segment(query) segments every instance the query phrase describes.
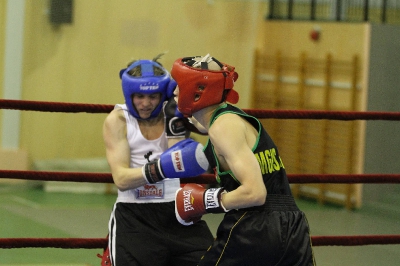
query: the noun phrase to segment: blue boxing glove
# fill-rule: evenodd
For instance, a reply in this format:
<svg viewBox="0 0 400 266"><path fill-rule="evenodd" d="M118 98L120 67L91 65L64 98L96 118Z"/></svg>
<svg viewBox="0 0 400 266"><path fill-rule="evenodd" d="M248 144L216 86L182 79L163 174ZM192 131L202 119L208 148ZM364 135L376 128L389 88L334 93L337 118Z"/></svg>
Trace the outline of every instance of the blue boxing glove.
<svg viewBox="0 0 400 266"><path fill-rule="evenodd" d="M142 172L144 177L148 183L155 183L161 181L166 178L181 178L197 176L208 170L209 164L207 159L203 151L203 145L189 138L181 141L177 143L163 153L160 158L147 163L142 168Z"/></svg>

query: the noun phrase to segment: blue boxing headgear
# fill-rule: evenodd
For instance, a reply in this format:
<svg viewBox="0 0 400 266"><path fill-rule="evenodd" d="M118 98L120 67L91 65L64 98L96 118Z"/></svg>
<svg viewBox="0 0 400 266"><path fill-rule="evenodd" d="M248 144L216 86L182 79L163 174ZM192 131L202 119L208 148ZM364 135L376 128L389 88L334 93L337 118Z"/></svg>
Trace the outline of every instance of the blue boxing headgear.
<svg viewBox="0 0 400 266"><path fill-rule="evenodd" d="M148 119L157 117L162 109L163 103L166 100L171 97L176 86L176 82L171 78L169 72L158 63L156 61L148 60L138 60L133 63L127 68L120 70L120 77L122 80L122 88L125 99L125 102L131 115L137 118L141 119L137 111L132 102L132 95L136 93L145 94L161 93L161 99L159 104L153 111ZM132 76L129 71L138 66L141 68L141 76ZM160 68L165 73L162 75L155 75L154 71L154 67Z"/></svg>

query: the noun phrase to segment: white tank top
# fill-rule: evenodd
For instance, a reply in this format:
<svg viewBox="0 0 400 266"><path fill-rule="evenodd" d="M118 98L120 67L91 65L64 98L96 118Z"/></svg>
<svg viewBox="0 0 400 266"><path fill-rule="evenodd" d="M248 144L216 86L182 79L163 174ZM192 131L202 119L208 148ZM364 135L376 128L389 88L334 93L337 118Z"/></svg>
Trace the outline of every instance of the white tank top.
<svg viewBox="0 0 400 266"><path fill-rule="evenodd" d="M127 127L127 137L130 148L130 168L137 168L141 167L146 163L155 159L159 158L163 151L167 149L168 145L165 131L158 139L152 140L147 140L141 133L137 119L128 113L128 109L125 104L122 105L118 104L114 108L120 108L124 111ZM153 203L174 201L176 192L180 187L180 179L164 179L164 180L155 184L147 184L137 188L124 191L118 190L117 202L138 203Z"/></svg>

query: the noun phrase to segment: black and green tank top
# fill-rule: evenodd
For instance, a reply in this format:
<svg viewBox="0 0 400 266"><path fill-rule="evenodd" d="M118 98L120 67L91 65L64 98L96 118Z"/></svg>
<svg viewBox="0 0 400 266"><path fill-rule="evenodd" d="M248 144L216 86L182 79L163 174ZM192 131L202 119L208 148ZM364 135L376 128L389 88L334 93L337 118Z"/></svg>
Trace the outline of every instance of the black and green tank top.
<svg viewBox="0 0 400 266"><path fill-rule="evenodd" d="M229 104L223 104L213 113L210 123L210 127L218 117L227 113L234 113L246 119L258 132L258 136L255 144L252 150L259 164L263 180L269 194L291 195L291 192L284 166L280 157L276 146L258 119L245 113L245 112L238 108ZM204 149L206 155L220 185L229 191L236 189L240 184L231 171L220 171L219 163L216 156L213 145L209 139Z"/></svg>

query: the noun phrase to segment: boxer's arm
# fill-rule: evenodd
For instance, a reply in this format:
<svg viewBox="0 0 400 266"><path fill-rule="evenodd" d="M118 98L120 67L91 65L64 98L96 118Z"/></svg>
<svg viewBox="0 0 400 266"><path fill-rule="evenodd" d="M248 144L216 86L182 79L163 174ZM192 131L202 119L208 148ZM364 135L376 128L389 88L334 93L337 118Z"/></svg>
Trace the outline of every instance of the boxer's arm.
<svg viewBox="0 0 400 266"><path fill-rule="evenodd" d="M224 206L228 209L237 209L261 205L264 204L267 193L262 177L259 164L251 149L254 145L256 140L257 132L249 123L239 116L232 114L225 114L218 118L209 129L209 135L210 139L213 144L219 160L225 171L231 170L241 185L238 188L223 195L222 200Z"/></svg>
<svg viewBox="0 0 400 266"><path fill-rule="evenodd" d="M168 143L168 147L172 147L173 146L179 142L185 139L184 137L180 138L168 138L167 143Z"/></svg>
<svg viewBox="0 0 400 266"><path fill-rule="evenodd" d="M130 168L130 150L126 135L126 121L122 109L114 109L106 118L103 127L103 137L105 145L107 161L108 161L114 182L118 189L122 191L138 187L147 183L143 177L141 168Z"/></svg>

